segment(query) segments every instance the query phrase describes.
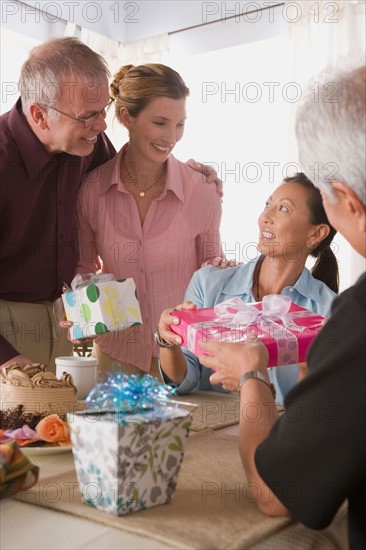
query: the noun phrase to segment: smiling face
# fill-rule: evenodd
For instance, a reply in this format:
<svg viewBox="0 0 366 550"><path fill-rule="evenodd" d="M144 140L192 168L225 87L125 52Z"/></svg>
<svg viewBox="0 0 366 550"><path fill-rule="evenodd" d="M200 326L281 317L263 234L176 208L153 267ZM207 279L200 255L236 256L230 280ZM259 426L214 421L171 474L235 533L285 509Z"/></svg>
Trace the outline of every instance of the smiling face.
<svg viewBox="0 0 366 550"><path fill-rule="evenodd" d="M129 131L130 136L129 145L129 149L134 158L138 162L142 162L161 163L165 162L176 144L183 137L186 114L186 102L184 98L178 99L173 99L166 97L158 97L151 100L145 108L139 113L137 117L131 117L125 108L121 108L121 119Z"/></svg>
<svg viewBox="0 0 366 550"><path fill-rule="evenodd" d="M288 261L294 261L298 259L306 259L309 252L309 247L320 242L319 226L310 223L310 212L308 204L308 191L302 185L295 183L284 183L278 187L268 199L264 209L258 220L259 228L259 236L258 249L263 255L273 257L281 257Z"/></svg>
<svg viewBox="0 0 366 550"><path fill-rule="evenodd" d="M55 111L46 108L42 109L43 121L39 120L38 125L42 124L42 132L37 134L48 151L52 153L59 153L64 152L77 156L85 156L92 153L98 134L106 129L105 114L103 110L109 102L108 83L106 79L98 84L83 80L75 83L71 77L69 86L66 81L61 88L60 98L52 106L56 109L64 112L55 116ZM69 117L84 119L100 112L91 125L85 128L84 123Z"/></svg>

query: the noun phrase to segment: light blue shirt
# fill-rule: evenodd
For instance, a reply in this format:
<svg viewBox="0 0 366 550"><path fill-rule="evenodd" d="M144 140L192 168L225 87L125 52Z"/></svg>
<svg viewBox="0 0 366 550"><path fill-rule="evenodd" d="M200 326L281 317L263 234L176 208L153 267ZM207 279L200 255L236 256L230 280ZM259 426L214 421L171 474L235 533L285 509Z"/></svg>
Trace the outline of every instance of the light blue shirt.
<svg viewBox="0 0 366 550"><path fill-rule="evenodd" d="M256 301L252 291L254 271L258 258L251 262L224 269L211 266L206 266L195 272L186 291L184 300L189 300L196 304L198 308L208 308L236 296L248 303L252 303ZM290 297L293 302L302 307L326 317L329 316L332 302L337 295L324 283L314 278L308 269L305 268L294 286L285 287L281 294ZM186 348L182 347L187 363L187 370L186 377L177 389L177 394L185 394L195 390L209 390L226 392L220 385L212 386L209 379L213 371L202 366L199 362L197 357ZM284 396L290 388L297 382L298 365L286 365L281 367L277 367L269 370L271 381L275 384L277 394L276 401L282 402Z"/></svg>

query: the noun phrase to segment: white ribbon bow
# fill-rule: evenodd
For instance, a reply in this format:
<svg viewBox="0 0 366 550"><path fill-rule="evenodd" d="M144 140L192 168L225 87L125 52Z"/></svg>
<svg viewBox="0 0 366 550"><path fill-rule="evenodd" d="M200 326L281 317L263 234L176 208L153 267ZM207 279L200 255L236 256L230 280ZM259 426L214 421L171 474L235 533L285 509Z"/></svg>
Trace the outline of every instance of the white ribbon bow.
<svg viewBox="0 0 366 550"><path fill-rule="evenodd" d="M111 281L115 281L115 277L113 274L103 273L99 274L91 273L86 273L82 274L76 274L71 283L71 290L75 291L82 288L87 286L90 284L94 284Z"/></svg>
<svg viewBox="0 0 366 550"><path fill-rule="evenodd" d="M246 325L255 324L264 329L264 324L279 324L275 321L281 321L284 327L302 331L305 327L300 327L294 323L290 315L288 315L291 305L291 299L287 296L272 294L263 297L262 306L262 310L259 310L251 304L245 303L242 299L235 297L214 306L214 310L217 316L223 321L227 321L231 324L242 324Z"/></svg>

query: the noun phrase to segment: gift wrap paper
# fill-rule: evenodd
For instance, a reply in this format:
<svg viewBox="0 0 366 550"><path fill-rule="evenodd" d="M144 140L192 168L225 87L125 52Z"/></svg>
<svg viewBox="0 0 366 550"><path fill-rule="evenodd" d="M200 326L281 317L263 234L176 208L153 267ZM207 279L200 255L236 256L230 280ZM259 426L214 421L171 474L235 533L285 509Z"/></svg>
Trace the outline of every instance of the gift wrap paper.
<svg viewBox="0 0 366 550"><path fill-rule="evenodd" d="M119 330L123 330L131 326L143 324L137 296L135 284L132 277L124 280L116 281L99 282L85 285L75 290L70 290L62 295L65 312L67 320L73 321L74 325L70 330L71 339L76 340Z"/></svg>
<svg viewBox="0 0 366 550"><path fill-rule="evenodd" d="M269 367L305 362L309 346L324 324L324 317L307 310L295 304L287 297L279 295L264 296L263 302L248 304L237 298L229 300L212 308L206 308L184 311L175 311L171 313L180 319L179 325L171 325L171 330L181 336L183 340L183 345L197 356L209 353L200 347L199 342L211 340L222 342L240 342L249 341L255 337L259 337L269 352ZM239 308L243 308L243 313L240 317ZM278 312L277 302L281 304ZM266 312L262 311L264 303Z"/></svg>
<svg viewBox="0 0 366 550"><path fill-rule="evenodd" d="M117 412L101 413L79 413L68 415L74 460L79 486L83 501L88 504L111 514L122 515L169 502L175 489L192 418L192 414L182 408L167 406L160 406L149 411L124 416L121 424Z"/></svg>

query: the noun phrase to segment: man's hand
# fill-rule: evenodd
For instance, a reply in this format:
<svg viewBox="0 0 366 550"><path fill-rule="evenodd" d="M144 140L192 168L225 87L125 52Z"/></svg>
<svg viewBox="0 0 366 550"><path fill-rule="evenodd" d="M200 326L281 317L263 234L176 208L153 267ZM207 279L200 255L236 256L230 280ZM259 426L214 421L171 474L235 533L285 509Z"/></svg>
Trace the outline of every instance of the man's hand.
<svg viewBox="0 0 366 550"><path fill-rule="evenodd" d="M79 339L72 339L71 336L71 329L73 325L73 322L71 321L66 320L66 318L65 314L62 314L59 323L60 328L64 330L68 330L68 340L74 345L79 345L83 343L83 340ZM95 336L89 336L84 339L84 340L88 339L89 340L93 340L97 337Z"/></svg>
<svg viewBox="0 0 366 550"><path fill-rule="evenodd" d="M224 197L223 196L223 182L218 177L216 170L211 166L204 164L198 162L193 159L188 159L187 163L192 169L198 172L203 174L206 178L208 183L215 183L217 192L220 198Z"/></svg>
<svg viewBox="0 0 366 550"><path fill-rule="evenodd" d="M1 369L9 366L10 364L15 363L16 363L22 367L27 365L32 362L32 360L22 355L18 355L16 356L4 363L0 366Z"/></svg>
<svg viewBox="0 0 366 550"><path fill-rule="evenodd" d="M202 365L217 372L210 376L210 381L212 385L221 384L224 389L233 391L238 389L239 379L241 375L248 371L255 370L266 373L268 362L268 352L264 345L254 337L254 342L227 343L212 341L201 341L200 345L204 350L213 355L200 355L199 360Z"/></svg>

